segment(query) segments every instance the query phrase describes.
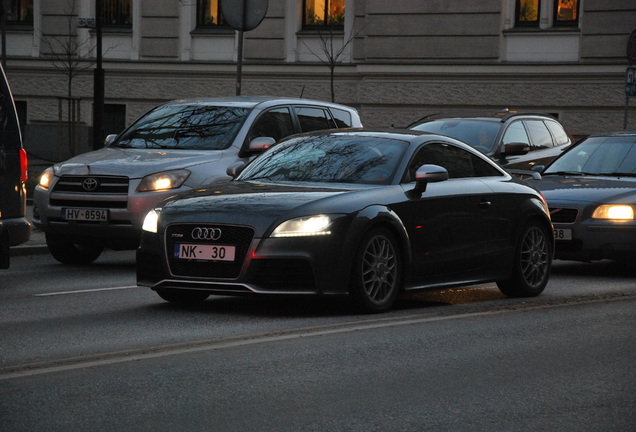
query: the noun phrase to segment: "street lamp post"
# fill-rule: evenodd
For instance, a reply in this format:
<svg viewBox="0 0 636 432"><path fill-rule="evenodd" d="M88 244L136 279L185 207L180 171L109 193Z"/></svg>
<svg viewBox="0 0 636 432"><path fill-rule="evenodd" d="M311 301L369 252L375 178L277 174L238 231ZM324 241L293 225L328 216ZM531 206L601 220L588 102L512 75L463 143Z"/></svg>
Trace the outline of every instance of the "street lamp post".
<svg viewBox="0 0 636 432"><path fill-rule="evenodd" d="M94 70L94 91L93 114L93 149L97 149L101 147L104 139L103 124L104 101L105 95L104 86L105 76L102 64L102 0L95 0L96 16L95 22L96 36L96 66Z"/></svg>

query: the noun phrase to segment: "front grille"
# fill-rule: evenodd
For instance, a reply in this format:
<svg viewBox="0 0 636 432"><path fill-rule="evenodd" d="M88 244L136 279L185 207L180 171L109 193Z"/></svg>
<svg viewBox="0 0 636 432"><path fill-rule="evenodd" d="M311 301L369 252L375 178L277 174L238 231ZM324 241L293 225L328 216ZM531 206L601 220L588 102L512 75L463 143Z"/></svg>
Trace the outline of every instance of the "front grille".
<svg viewBox="0 0 636 432"><path fill-rule="evenodd" d="M296 290L305 291L314 291L316 288L312 266L309 261L302 259L260 259L251 261L249 281L265 289L292 291Z"/></svg>
<svg viewBox="0 0 636 432"><path fill-rule="evenodd" d="M574 208L553 208L549 208L551 219L553 223L575 223L578 213L578 209Z"/></svg>
<svg viewBox="0 0 636 432"><path fill-rule="evenodd" d="M51 206L68 207L103 208L123 209L127 208L127 198L129 186L129 179L126 177L102 176L62 176L52 189L50 197L50 202Z"/></svg>
<svg viewBox="0 0 636 432"><path fill-rule="evenodd" d="M212 278L233 279L238 277L242 267L248 250L254 235L252 227L225 225L197 224L174 224L168 226L166 230L166 252L171 274L179 276L202 278ZM235 246L236 250L235 260L232 262L174 258L174 248L177 243L198 244L215 244ZM191 237L192 230L196 227L217 228L222 232L221 237L216 240L196 240Z"/></svg>
<svg viewBox="0 0 636 432"><path fill-rule="evenodd" d="M52 192L73 192L99 194L127 194L129 181L127 177L97 176L62 176L55 185ZM87 189L82 185L96 185L91 189Z"/></svg>

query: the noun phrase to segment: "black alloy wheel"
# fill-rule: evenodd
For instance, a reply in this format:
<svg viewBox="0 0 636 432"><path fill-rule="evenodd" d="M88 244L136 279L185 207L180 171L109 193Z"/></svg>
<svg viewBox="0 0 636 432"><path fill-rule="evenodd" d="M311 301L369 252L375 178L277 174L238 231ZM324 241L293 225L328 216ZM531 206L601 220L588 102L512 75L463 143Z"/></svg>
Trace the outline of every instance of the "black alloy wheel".
<svg viewBox="0 0 636 432"><path fill-rule="evenodd" d="M542 293L548 283L552 261L552 242L549 231L536 221L531 221L524 229L517 245L514 259L513 272L510 279L496 282L501 292L510 297L534 297Z"/></svg>
<svg viewBox="0 0 636 432"><path fill-rule="evenodd" d="M387 229L374 229L367 233L361 243L354 262L350 293L355 305L363 311L374 313L386 311L394 304L400 290L402 275L402 265L399 247L393 235Z"/></svg>

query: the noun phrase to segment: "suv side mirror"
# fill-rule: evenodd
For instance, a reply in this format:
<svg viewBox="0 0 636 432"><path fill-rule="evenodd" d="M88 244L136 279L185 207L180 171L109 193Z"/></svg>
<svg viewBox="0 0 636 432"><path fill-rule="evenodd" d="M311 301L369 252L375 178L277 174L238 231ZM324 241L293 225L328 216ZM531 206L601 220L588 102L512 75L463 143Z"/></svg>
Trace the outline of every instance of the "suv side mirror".
<svg viewBox="0 0 636 432"><path fill-rule="evenodd" d="M272 146L276 143L275 139L271 137L257 137L250 141L249 148L250 152L262 152Z"/></svg>
<svg viewBox="0 0 636 432"><path fill-rule="evenodd" d="M110 134L108 135L107 135L104 141L104 146L106 147L108 146L114 142L117 136L116 134Z"/></svg>
<svg viewBox="0 0 636 432"><path fill-rule="evenodd" d="M510 143L504 145L504 150L501 156L516 156L523 155L527 154L530 150L530 146L525 143Z"/></svg>
<svg viewBox="0 0 636 432"><path fill-rule="evenodd" d="M415 175L416 185L413 191L417 193L421 193L425 192L428 183L431 183L445 181L449 179L449 175L447 170L441 166L429 164L425 164L418 168Z"/></svg>
<svg viewBox="0 0 636 432"><path fill-rule="evenodd" d="M235 178L236 178L245 167L246 163L242 161L238 161L229 166L226 170L226 174L234 179Z"/></svg>

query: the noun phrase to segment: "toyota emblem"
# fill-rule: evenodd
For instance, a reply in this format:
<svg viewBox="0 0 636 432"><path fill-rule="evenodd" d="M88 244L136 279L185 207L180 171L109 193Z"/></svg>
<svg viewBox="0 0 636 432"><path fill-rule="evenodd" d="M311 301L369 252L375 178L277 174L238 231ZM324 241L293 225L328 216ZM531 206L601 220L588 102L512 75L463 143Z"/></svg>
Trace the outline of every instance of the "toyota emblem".
<svg viewBox="0 0 636 432"><path fill-rule="evenodd" d="M98 186L98 182L95 178L90 177L86 179L82 182L82 186L85 191L94 191L97 187Z"/></svg>
<svg viewBox="0 0 636 432"><path fill-rule="evenodd" d="M199 240L213 240L215 241L221 239L222 232L220 228L197 227L192 230L191 235L192 239Z"/></svg>

